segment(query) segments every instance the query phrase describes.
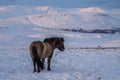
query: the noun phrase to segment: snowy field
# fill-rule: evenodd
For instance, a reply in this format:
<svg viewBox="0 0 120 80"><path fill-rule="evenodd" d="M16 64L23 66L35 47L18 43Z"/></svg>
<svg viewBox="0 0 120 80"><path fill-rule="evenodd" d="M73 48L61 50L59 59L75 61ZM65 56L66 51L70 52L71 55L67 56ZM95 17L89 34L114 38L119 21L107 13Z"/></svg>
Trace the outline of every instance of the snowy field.
<svg viewBox="0 0 120 80"><path fill-rule="evenodd" d="M65 8L55 8L46 6L30 7L24 6L12 5L10 6L0 6L0 80L120 80L120 33L111 34L93 33L84 33L65 31L60 30L63 29L79 29L81 28L86 30L99 29L113 29L120 28L120 10L119 8L115 9L104 8L98 7L76 8L67 9ZM65 48L66 48L64 52L61 52L56 49L53 56L51 64L51 71L44 70L39 73L32 73L33 69L32 61L30 56L29 53L29 46L31 42L35 40L39 40L43 41L45 37L54 37L52 36L64 37L65 41ZM88 48L95 47L99 47L97 46L106 47L118 47L115 49L83 49L81 48L90 47Z"/></svg>
<svg viewBox="0 0 120 80"><path fill-rule="evenodd" d="M52 60L52 66L51 64L52 71L48 71L46 70L42 71L39 73L32 73L33 68L32 65L32 61L29 55L29 52L27 48L23 48L21 45L21 47L9 45L9 48L8 46L4 46L7 47L6 49L2 48L0 48L1 53L0 58L0 76L1 80L119 80L120 78L120 49L108 49L104 50L98 49L99 50L93 49L72 49L66 48L65 52L60 52L57 50L55 50L55 53Z"/></svg>

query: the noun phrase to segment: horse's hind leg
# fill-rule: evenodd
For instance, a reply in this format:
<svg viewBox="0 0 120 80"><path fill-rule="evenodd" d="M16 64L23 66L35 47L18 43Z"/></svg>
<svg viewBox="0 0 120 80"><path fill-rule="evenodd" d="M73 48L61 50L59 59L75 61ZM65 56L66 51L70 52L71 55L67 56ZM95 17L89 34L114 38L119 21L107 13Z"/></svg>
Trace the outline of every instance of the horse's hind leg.
<svg viewBox="0 0 120 80"><path fill-rule="evenodd" d="M41 71L42 70L44 70L44 65L45 59L42 59Z"/></svg>
<svg viewBox="0 0 120 80"><path fill-rule="evenodd" d="M37 65L37 71L39 74L41 65L42 64L39 58L36 59Z"/></svg>
<svg viewBox="0 0 120 80"><path fill-rule="evenodd" d="M34 68L33 73L36 72L36 62L34 58L33 61L33 66Z"/></svg>

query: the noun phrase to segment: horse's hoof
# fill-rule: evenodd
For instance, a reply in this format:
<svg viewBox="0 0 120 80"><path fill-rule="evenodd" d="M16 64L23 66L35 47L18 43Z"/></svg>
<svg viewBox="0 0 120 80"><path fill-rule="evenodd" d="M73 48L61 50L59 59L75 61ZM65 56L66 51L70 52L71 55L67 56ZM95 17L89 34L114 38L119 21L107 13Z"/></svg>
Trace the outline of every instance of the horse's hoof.
<svg viewBox="0 0 120 80"><path fill-rule="evenodd" d="M42 67L41 70L44 70L45 68L46 67Z"/></svg>
<svg viewBox="0 0 120 80"><path fill-rule="evenodd" d="M32 72L35 73L35 71Z"/></svg>
<svg viewBox="0 0 120 80"><path fill-rule="evenodd" d="M37 72L35 71L37 70L33 70L33 73Z"/></svg>
<svg viewBox="0 0 120 80"><path fill-rule="evenodd" d="M49 71L51 71L51 69L46 69Z"/></svg>
<svg viewBox="0 0 120 80"><path fill-rule="evenodd" d="M41 68L41 70L44 70L44 68Z"/></svg>
<svg viewBox="0 0 120 80"><path fill-rule="evenodd" d="M37 73L40 73L40 71L37 71Z"/></svg>

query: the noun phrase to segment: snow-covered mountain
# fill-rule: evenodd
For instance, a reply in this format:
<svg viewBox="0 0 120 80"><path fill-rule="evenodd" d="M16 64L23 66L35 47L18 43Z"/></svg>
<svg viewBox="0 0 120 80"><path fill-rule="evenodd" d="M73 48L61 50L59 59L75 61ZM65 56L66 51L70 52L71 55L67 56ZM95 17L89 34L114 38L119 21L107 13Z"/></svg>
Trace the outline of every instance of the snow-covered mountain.
<svg viewBox="0 0 120 80"><path fill-rule="evenodd" d="M70 12L68 9L68 12L61 11L63 12L49 14L49 13L41 15L36 15L28 16L29 20L34 24L39 26L43 26L47 28L56 27L54 28L68 29L66 28L71 29L71 28L76 29L81 29L79 28L86 29L106 29L119 28L120 24L119 21L120 23L120 15L118 14L116 14L112 13L112 14L108 11L106 11L102 9L94 7L92 7L90 8L77 9L77 10L72 9L76 12L74 13L75 12Z"/></svg>
<svg viewBox="0 0 120 80"><path fill-rule="evenodd" d="M9 10L9 16L8 18L4 18L0 19L0 23L5 26L5 25L7 26L11 24L12 27L12 24L30 24L44 28L67 29L82 29L86 30L99 29L115 29L120 27L120 11L119 9L115 11L114 9L111 10L99 8L98 7L82 8L65 9L59 8L47 7L47 6L31 8L16 6L9 6L5 7L0 7L0 12L1 10L0 16L2 17L3 14L8 12Z"/></svg>

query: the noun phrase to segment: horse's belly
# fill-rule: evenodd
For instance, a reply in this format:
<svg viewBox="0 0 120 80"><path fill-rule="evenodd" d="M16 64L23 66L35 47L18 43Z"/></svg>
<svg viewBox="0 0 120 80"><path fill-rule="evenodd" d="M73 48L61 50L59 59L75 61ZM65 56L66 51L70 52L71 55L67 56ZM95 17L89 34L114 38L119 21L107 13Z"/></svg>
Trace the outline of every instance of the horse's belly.
<svg viewBox="0 0 120 80"><path fill-rule="evenodd" d="M45 51L42 56L42 58L46 58L50 56L52 52L50 51Z"/></svg>

